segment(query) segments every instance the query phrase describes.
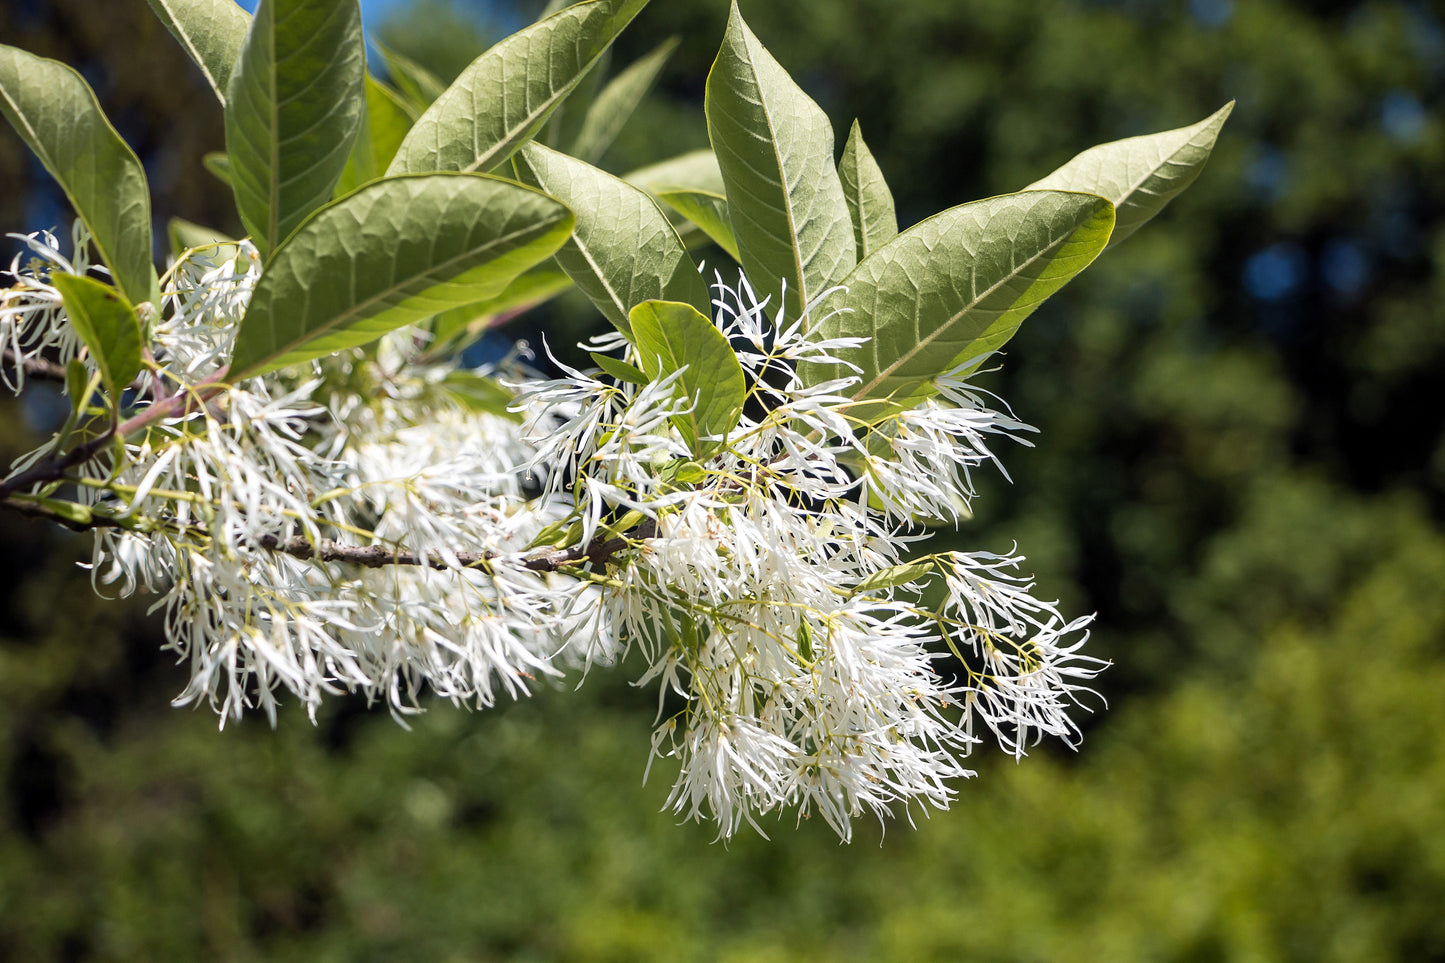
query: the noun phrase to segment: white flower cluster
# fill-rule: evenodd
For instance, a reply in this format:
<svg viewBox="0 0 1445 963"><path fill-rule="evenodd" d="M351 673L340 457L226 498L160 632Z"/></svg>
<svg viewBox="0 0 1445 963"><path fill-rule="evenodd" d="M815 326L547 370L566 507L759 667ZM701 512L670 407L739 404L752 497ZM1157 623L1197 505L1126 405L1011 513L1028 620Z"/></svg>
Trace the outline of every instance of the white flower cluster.
<svg viewBox="0 0 1445 963"><path fill-rule="evenodd" d="M683 817L715 819L724 837L778 809L821 816L846 840L856 817L920 803L947 807L979 721L1016 755L1045 734L1073 741L1071 710L1102 663L1081 654L1088 618L1067 621L1017 574L1021 558L980 553L913 554L912 518L958 519L972 496L971 470L995 459L988 442L1026 429L955 375L940 379L934 398L868 427L852 416L851 377L808 385L808 365L840 370L836 352L857 342L817 340L799 319L770 318L747 285L716 284L716 322L736 350L750 386L742 421L698 458L672 424L690 405L675 376L644 385L565 367L556 381L515 370L512 412L475 403L479 374L417 360L404 331L366 360L358 353L316 366L306 380L255 379L177 411L127 439L116 463L78 478L82 500L114 523L97 531L93 572L99 589L158 592L170 644L191 665L192 681L178 701L209 699L226 718L258 705L274 718L277 694L290 691L313 711L327 693L351 690L385 700L395 713L413 711L423 690L481 705L524 692L531 679L640 652L660 703L653 753L680 763L668 804ZM175 266L151 347L155 364L138 402L156 404L220 372L257 273L255 252L244 243L221 265L193 257ZM83 358L42 275L16 268L18 283L0 311L0 335L18 360L43 347ZM638 364L633 346L617 335L588 346ZM54 269L70 270L49 238L31 244Z"/></svg>

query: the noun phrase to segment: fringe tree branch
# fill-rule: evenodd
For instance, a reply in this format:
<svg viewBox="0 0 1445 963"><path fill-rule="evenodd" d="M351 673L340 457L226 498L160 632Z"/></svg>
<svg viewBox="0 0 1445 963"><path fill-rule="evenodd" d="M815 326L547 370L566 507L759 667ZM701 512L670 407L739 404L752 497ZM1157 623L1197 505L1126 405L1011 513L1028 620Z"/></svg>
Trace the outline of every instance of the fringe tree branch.
<svg viewBox="0 0 1445 963"><path fill-rule="evenodd" d="M456 567L436 555L411 553L380 545L363 546L349 545L326 538L314 543L300 536L286 537L265 534L256 542L259 548L305 560L348 563L374 569L394 565L450 570ZM554 572L584 562L599 566L607 564L614 556L636 542L656 535L656 523L648 519L627 535L595 538L586 545L541 551L525 556L524 567L535 572ZM132 527L126 521L102 512L86 511L83 506L7 496L0 505L25 516L51 521L75 531ZM497 552L454 552L457 561L465 568L486 568L491 561L501 557ZM81 511L61 510L61 504Z"/></svg>

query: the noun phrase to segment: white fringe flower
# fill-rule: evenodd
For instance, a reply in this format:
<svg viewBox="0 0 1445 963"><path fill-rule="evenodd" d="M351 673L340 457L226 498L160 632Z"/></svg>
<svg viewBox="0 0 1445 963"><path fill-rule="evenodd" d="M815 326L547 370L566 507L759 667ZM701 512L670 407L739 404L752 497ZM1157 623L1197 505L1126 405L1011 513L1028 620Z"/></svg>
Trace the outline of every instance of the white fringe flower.
<svg viewBox="0 0 1445 963"><path fill-rule="evenodd" d="M723 837L783 809L820 817L847 840L858 816L950 805L980 723L1015 756L1044 735L1077 740L1072 713L1103 663L1082 654L1089 618L1067 620L1018 573L1021 557L959 552L916 556L912 518L961 519L974 494L971 471L996 459L994 443L1030 430L965 380L973 362L937 380L932 398L864 430L850 415L852 376L812 385L799 372L812 365L848 368L836 355L860 339L818 340L802 319L771 316L746 282L714 284L717 326L735 348L750 388L740 424L698 462L673 423L691 404L676 391L678 374L643 386L562 365L554 380L512 371L513 411L473 404L457 384L483 375L420 359L410 329L386 340L370 360L353 351L294 375L249 380L192 405L174 397L224 373L237 326L260 273L255 249L243 242L220 264L195 256L174 265L137 405L171 405L79 480L80 501L110 521L96 530L93 569L98 590L157 593L169 645L192 671L178 702L209 701L225 720L257 707L273 720L286 692L314 713L326 696L351 690L385 702L398 715L416 711L425 693L482 706L524 694L537 679L638 654L646 665L639 682L659 687L653 756L674 758L679 769L666 804L682 818L715 820ZM25 239L37 257L9 271L15 282L0 298L5 380L18 388L26 359L83 357L47 272L90 270L83 257L63 258L50 234ZM638 362L627 340L611 335L586 346ZM943 600L924 604L921 591L932 582Z"/></svg>

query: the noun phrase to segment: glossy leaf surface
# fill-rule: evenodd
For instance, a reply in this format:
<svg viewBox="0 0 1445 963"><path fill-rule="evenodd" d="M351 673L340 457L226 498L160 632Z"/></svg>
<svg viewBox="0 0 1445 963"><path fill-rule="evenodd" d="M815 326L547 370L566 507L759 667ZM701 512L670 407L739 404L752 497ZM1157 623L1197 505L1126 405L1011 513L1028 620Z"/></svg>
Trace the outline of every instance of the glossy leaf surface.
<svg viewBox="0 0 1445 963"><path fill-rule="evenodd" d="M822 110L801 90L746 26L734 3L725 37L706 84L706 112L710 139L720 167L741 262L755 290L776 306L785 281L787 317L795 317L825 290L840 282L856 262L853 228L835 162L833 130Z"/></svg>
<svg viewBox="0 0 1445 963"><path fill-rule="evenodd" d="M264 258L312 212L328 201L347 164L365 105L365 60L358 0L261 0L228 88L225 127L232 186L241 220Z"/></svg>
<svg viewBox="0 0 1445 963"><path fill-rule="evenodd" d="M51 281L60 292L67 315L95 361L109 395L118 405L121 393L137 375L141 368L143 339L142 327L134 309L121 293L109 285L90 277L56 272Z"/></svg>
<svg viewBox="0 0 1445 963"><path fill-rule="evenodd" d="M848 309L830 316L821 328L822 335L867 337L866 345L837 352L840 357L859 366L861 383L854 396L911 404L932 392L928 382L961 364L996 350L1008 340L1031 311L1093 260L1107 243L1115 216L1109 201L1093 195L1047 191L1005 195L952 208L914 226L871 255L845 281L848 290L837 306ZM817 380L843 373L805 371Z"/></svg>
<svg viewBox="0 0 1445 963"><path fill-rule="evenodd" d="M653 381L682 370L676 390L692 403L692 411L675 419L675 424L699 458L718 444L706 439L723 437L737 425L747 393L743 369L728 341L709 318L687 304L664 301L649 301L636 306L630 313L631 336L638 353L641 370Z"/></svg>
<svg viewBox="0 0 1445 963"><path fill-rule="evenodd" d="M152 246L150 199L145 173L136 155L114 130L87 83L69 66L0 44L0 110L56 181L91 234L93 242L121 290L134 303L159 300L158 284L151 260Z"/></svg>
<svg viewBox="0 0 1445 963"><path fill-rule="evenodd" d="M647 300L682 301L705 313L711 312L707 287L685 247L655 202L643 191L588 164L535 143L527 145L516 157L518 176L566 204L578 217L572 236L556 255L556 261L608 320L624 332L629 330L628 317L633 307Z"/></svg>
<svg viewBox="0 0 1445 963"><path fill-rule="evenodd" d="M855 120L839 164L839 172L854 229L857 256L860 261L897 235L898 229L894 201L881 170L863 138L859 124Z"/></svg>
<svg viewBox="0 0 1445 963"><path fill-rule="evenodd" d="M554 110L591 69L621 31L645 5L648 0L588 0L565 9L502 40L474 61L416 122L389 169L388 174L444 170L489 171L505 160L540 129Z"/></svg>
<svg viewBox="0 0 1445 963"><path fill-rule="evenodd" d="M1235 105L1232 101L1211 116L1192 126L1103 144L1082 152L1058 170L1029 186L1028 190L1057 190L1086 192L1104 196L1117 206L1117 221L1110 245L1119 243L1148 221L1196 179L1207 163L1219 133Z"/></svg>
<svg viewBox="0 0 1445 963"><path fill-rule="evenodd" d="M232 379L244 378L368 342L397 327L433 316L450 308L497 296L520 274L553 254L571 232L573 218L565 206L535 190L490 176L446 173L385 179L363 187L312 216L278 250L259 281L238 334L231 369Z"/></svg>
<svg viewBox="0 0 1445 963"><path fill-rule="evenodd" d="M249 26L250 17L232 0L148 0L155 14L194 62L199 66L221 103L225 104L230 79L240 55Z"/></svg>

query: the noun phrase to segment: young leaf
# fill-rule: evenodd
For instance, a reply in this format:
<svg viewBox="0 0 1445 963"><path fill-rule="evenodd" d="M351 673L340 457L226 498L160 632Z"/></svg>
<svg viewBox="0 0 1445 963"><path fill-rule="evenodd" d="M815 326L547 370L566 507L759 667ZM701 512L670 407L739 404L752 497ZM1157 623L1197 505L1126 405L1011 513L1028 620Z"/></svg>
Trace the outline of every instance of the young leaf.
<svg viewBox="0 0 1445 963"><path fill-rule="evenodd" d="M476 59L417 121L388 170L388 174L447 170L486 171L496 167L533 136L648 0L585 0L504 39Z"/></svg>
<svg viewBox="0 0 1445 963"><path fill-rule="evenodd" d="M621 383L630 383L642 386L648 385L649 381L646 374L629 363L607 355L596 352L590 352L591 357L601 370Z"/></svg>
<svg viewBox="0 0 1445 963"><path fill-rule="evenodd" d="M653 85L680 41L676 38L671 38L623 70L602 89L584 117L581 129L570 152L573 156L595 164L615 139Z"/></svg>
<svg viewBox="0 0 1445 963"><path fill-rule="evenodd" d="M96 363L108 393L118 407L121 393L137 375L141 367L143 339L141 325L134 309L119 291L93 278L58 272L52 275L52 282L60 293L68 317Z"/></svg>
<svg viewBox="0 0 1445 963"><path fill-rule="evenodd" d="M835 166L833 132L825 114L791 79L745 25L734 1L723 44L707 79L705 108L710 138L722 173L742 265L754 289L794 319L826 289L840 282L857 263L854 235L842 184ZM786 304L779 303L781 284L786 281Z"/></svg>
<svg viewBox="0 0 1445 963"><path fill-rule="evenodd" d="M740 261L737 242L732 227L721 172L716 157L711 150L698 150L632 172L624 176L624 180L647 191L722 248L736 261Z"/></svg>
<svg viewBox="0 0 1445 963"><path fill-rule="evenodd" d="M250 18L233 0L148 0L155 14L201 70L224 107L231 75L238 60L246 37Z"/></svg>
<svg viewBox="0 0 1445 963"><path fill-rule="evenodd" d="M216 231L180 218L172 218L168 225L168 235L171 253L178 257L188 250L200 248L207 257L218 263L228 260L235 256L238 250L237 242Z"/></svg>
<svg viewBox="0 0 1445 963"><path fill-rule="evenodd" d="M395 90L373 79L368 73L366 80L366 99L362 123L349 159L335 190L336 196L348 193L360 186L382 177L417 115Z"/></svg>
<svg viewBox="0 0 1445 963"><path fill-rule="evenodd" d="M71 406L73 414L79 414L89 403L92 390L91 376L89 371L81 360L73 357L67 364L65 370L65 382L66 392L71 402Z"/></svg>
<svg viewBox="0 0 1445 963"><path fill-rule="evenodd" d="M725 337L707 317L688 304L665 301L648 301L633 307L629 319L642 370L653 381L678 371L683 371L676 384L676 391L693 403L692 411L673 420L695 454L701 459L718 443L704 439L723 436L736 427L744 406L746 387L742 366Z"/></svg>
<svg viewBox="0 0 1445 963"><path fill-rule="evenodd" d="M232 188L232 175L229 157L225 152L215 151L204 154L202 158L202 164L205 169L229 188Z"/></svg>
<svg viewBox="0 0 1445 963"><path fill-rule="evenodd" d="M1092 193L1107 197L1117 208L1117 221L1109 246L1119 243L1148 221L1196 179L1208 161L1220 130L1234 107L1233 100L1209 117L1191 126L1155 134L1140 136L1100 145L1082 152L1056 171L1029 186L1026 190L1059 190Z"/></svg>
<svg viewBox="0 0 1445 963"><path fill-rule="evenodd" d="M258 283L237 337L229 375L237 380L366 343L403 324L422 320L450 307L495 297L519 274L553 254L570 233L574 219L565 206L533 189L490 176L447 173L384 179L365 186L314 214L277 250Z"/></svg>
<svg viewBox="0 0 1445 963"><path fill-rule="evenodd" d="M859 124L855 119L839 165L839 172L855 234L857 256L860 261L897 235L898 231L894 201L881 170L863 139Z"/></svg>
<svg viewBox="0 0 1445 963"><path fill-rule="evenodd" d="M228 88L225 127L233 190L241 220L264 258L312 212L331 199L336 184L346 165L358 130L365 101L365 60L358 0L261 0Z"/></svg>
<svg viewBox="0 0 1445 963"><path fill-rule="evenodd" d="M427 109L446 89L446 83L422 65L373 39L372 43L382 58L391 81L405 97L409 103L418 113Z"/></svg>
<svg viewBox="0 0 1445 963"><path fill-rule="evenodd" d="M93 92L77 72L65 65L0 43L0 110L57 182L84 223L118 286L133 303L159 302L159 286L151 260L152 246L149 191L141 162L110 125Z"/></svg>
<svg viewBox="0 0 1445 963"><path fill-rule="evenodd" d="M930 381L961 363L999 349L1042 301L1087 266L1108 242L1115 210L1106 199L1087 194L1046 191L1004 195L952 208L914 226L872 254L844 282L848 289L838 307L850 309L830 315L819 332L826 337L850 336L870 338L861 348L839 350L838 357L858 365L862 381L854 396L911 404L931 393ZM842 372L804 371L819 381Z"/></svg>
<svg viewBox="0 0 1445 963"><path fill-rule="evenodd" d="M873 573L861 580L854 588L854 593L896 587L914 582L930 573L934 567L932 563L924 561L905 563L889 567Z"/></svg>
<svg viewBox="0 0 1445 963"><path fill-rule="evenodd" d="M711 313L708 289L684 245L654 201L646 193L586 163L534 143L526 145L515 157L519 178L540 188L576 212L577 222L572 236L556 255L557 263L612 324L627 333L629 312L638 304L652 299L687 302L704 314Z"/></svg>

